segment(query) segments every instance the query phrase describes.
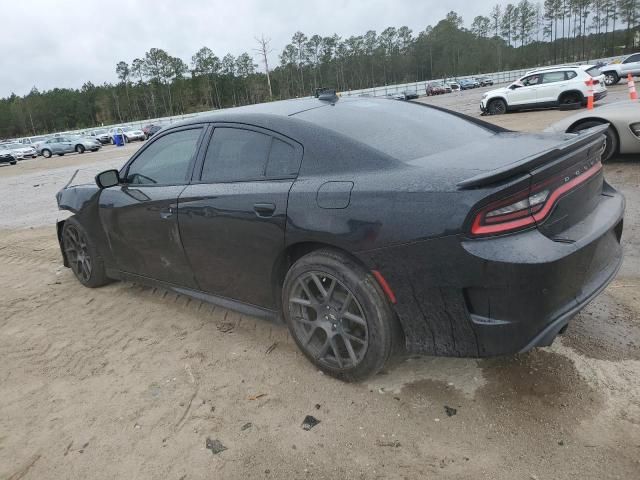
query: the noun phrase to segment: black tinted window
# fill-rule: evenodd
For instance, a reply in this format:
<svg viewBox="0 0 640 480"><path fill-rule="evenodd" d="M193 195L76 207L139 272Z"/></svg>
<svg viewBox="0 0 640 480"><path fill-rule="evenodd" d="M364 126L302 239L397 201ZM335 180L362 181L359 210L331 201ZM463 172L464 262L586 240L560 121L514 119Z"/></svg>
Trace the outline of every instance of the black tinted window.
<svg viewBox="0 0 640 480"><path fill-rule="evenodd" d="M199 137L201 133L201 127L172 133L157 139L136 158L129 168L127 175L127 183L140 184L181 184L186 182L187 178L189 165L196 151Z"/></svg>
<svg viewBox="0 0 640 480"><path fill-rule="evenodd" d="M266 171L266 177L286 177L298 174L299 165L297 156L294 148L290 145L276 138L273 138Z"/></svg>
<svg viewBox="0 0 640 480"><path fill-rule="evenodd" d="M266 165L270 150L272 137L264 134L253 131L233 128L216 128L206 155L201 178L203 182L219 182L242 181L264 178Z"/></svg>
<svg viewBox="0 0 640 480"><path fill-rule="evenodd" d="M625 65L627 63L631 63L640 62L640 54L636 54L632 55L624 61Z"/></svg>

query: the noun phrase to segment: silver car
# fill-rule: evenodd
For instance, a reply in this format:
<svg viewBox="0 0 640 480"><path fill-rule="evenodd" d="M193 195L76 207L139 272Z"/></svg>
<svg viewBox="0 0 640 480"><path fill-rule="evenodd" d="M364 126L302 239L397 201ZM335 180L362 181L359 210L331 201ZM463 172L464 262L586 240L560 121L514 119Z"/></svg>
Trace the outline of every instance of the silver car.
<svg viewBox="0 0 640 480"><path fill-rule="evenodd" d="M547 131L558 133L562 132L575 133L595 126L609 123L609 127L605 134L607 142L602 158L603 162L618 154L640 154L640 104L636 101L623 101L599 106L592 110L586 110L566 118L552 125Z"/></svg>
<svg viewBox="0 0 640 480"><path fill-rule="evenodd" d="M129 126L124 127L116 127L112 128L108 131L111 140L111 144L115 144L114 135L119 135L124 134L125 140L126 143L131 142L136 140L143 141L147 139L144 133L141 129L137 129Z"/></svg>
<svg viewBox="0 0 640 480"><path fill-rule="evenodd" d="M11 151L12 151L16 159L21 160L27 158L37 158L37 152L35 148L29 145L24 145L15 141L14 143L5 143L1 146Z"/></svg>
<svg viewBox="0 0 640 480"><path fill-rule="evenodd" d="M65 154L74 152L81 153L88 151L94 152L99 150L102 146L98 140L76 136L57 136L50 139L43 143L39 147L39 152L44 158L49 158L54 154L61 156Z"/></svg>

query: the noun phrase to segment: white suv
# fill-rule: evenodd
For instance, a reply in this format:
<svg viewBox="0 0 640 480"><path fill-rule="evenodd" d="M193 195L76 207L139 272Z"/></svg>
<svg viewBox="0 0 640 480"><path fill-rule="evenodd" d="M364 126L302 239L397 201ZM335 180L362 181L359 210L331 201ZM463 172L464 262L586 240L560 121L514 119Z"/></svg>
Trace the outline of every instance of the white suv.
<svg viewBox="0 0 640 480"><path fill-rule="evenodd" d="M507 87L489 91L483 95L480 106L483 113L494 115L517 110L537 108L554 107L564 104L586 103L589 89L588 80L593 79L594 101L600 100L605 97L607 93L604 76L596 66L590 65L582 65L578 66L561 66L537 69L529 72L524 76Z"/></svg>

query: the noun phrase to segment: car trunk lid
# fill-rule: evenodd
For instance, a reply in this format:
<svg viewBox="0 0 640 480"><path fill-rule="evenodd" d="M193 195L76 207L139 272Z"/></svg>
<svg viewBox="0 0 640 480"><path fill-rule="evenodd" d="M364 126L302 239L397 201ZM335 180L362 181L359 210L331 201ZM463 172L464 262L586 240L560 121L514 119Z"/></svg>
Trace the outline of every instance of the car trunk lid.
<svg viewBox="0 0 640 480"><path fill-rule="evenodd" d="M577 241L580 229L572 228L593 212L602 199L604 179L602 170L601 157L604 145L604 137L602 133L606 127L598 126L580 133L566 136L556 144L534 154L522 156L517 160L477 174L458 183L459 189L487 191L487 195L474 211L470 229L474 236L498 235L526 228L537 227L541 233L554 240L568 242ZM513 188L514 180L518 186Z"/></svg>

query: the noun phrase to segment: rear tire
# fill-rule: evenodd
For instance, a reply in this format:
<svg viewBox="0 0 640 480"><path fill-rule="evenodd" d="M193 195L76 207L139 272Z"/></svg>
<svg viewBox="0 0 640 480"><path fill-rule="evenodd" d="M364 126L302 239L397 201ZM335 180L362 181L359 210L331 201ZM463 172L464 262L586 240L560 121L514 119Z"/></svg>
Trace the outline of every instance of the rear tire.
<svg viewBox="0 0 640 480"><path fill-rule="evenodd" d="M604 133L606 140L606 144L605 149L602 155L602 163L603 163L611 159L616 153L618 149L618 140L617 133L610 124L608 128ZM595 121L588 121L578 125L571 129L572 133L598 126L603 125L603 122Z"/></svg>
<svg viewBox="0 0 640 480"><path fill-rule="evenodd" d="M98 251L94 243L84 228L75 218L71 217L65 223L62 232L62 242L66 258L76 278L85 286L91 288L99 287L110 283L110 279L107 277L103 260Z"/></svg>
<svg viewBox="0 0 640 480"><path fill-rule="evenodd" d="M490 115L499 115L507 113L507 106L506 102L502 99L495 99L490 101L487 107L487 110Z"/></svg>
<svg viewBox="0 0 640 480"><path fill-rule="evenodd" d="M80 154L83 154L85 151L85 147L83 145L79 144L77 145L76 146L75 151Z"/></svg>
<svg viewBox="0 0 640 480"><path fill-rule="evenodd" d="M604 73L605 77L605 85L607 86L611 86L615 85L619 83L620 79L619 75L615 72L606 72Z"/></svg>
<svg viewBox="0 0 640 480"><path fill-rule="evenodd" d="M284 281L282 300L284 316L290 332L297 345L307 358L322 371L343 381L358 382L374 375L383 368L402 339L402 332L396 317L379 285L371 274L345 253L330 249L322 249L311 253L299 259L289 270Z"/></svg>
<svg viewBox="0 0 640 480"><path fill-rule="evenodd" d="M583 96L576 92L569 92L562 95L559 99L559 105L571 105L578 104L582 105L583 101Z"/></svg>

